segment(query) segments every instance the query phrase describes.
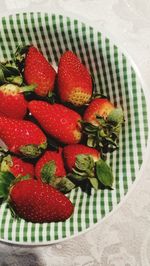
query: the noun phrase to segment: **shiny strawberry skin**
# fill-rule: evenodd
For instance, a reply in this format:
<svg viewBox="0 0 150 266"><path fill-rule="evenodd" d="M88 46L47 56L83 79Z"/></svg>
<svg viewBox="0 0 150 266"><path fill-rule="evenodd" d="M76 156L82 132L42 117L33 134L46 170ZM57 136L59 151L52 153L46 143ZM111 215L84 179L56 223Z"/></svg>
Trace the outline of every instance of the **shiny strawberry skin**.
<svg viewBox="0 0 150 266"><path fill-rule="evenodd" d="M23 119L27 111L27 102L24 97L23 93L19 93L19 91L17 91L20 88L16 86L11 84L6 84L1 86L0 87L0 112L9 117L17 119ZM15 88L16 91L14 91Z"/></svg>
<svg viewBox="0 0 150 266"><path fill-rule="evenodd" d="M31 113L38 121L43 129L49 134L55 138L59 141L66 144L71 143L77 143L80 141L81 137L81 127L80 123L81 117L78 113L60 104L50 104L46 102L33 100L29 103L28 107Z"/></svg>
<svg viewBox="0 0 150 266"><path fill-rule="evenodd" d="M34 178L34 166L30 163L24 161L19 158L15 157L16 156L12 156L12 161L13 165L10 167L9 171L16 177L30 175L31 178Z"/></svg>
<svg viewBox="0 0 150 266"><path fill-rule="evenodd" d="M54 161L56 166L56 170L55 175L58 177L62 177L66 175L66 171L65 170L63 161L62 156L62 149L59 149L59 151L46 151L42 157L40 158L36 164L35 169L35 174L38 179L39 179L43 178L41 176L41 171L44 165L49 162L52 161Z"/></svg>
<svg viewBox="0 0 150 266"><path fill-rule="evenodd" d="M58 68L58 92L62 102L68 102L73 104L77 106L79 106L83 105L87 103L91 97L92 93L92 80L90 75L88 71L85 66L81 63L77 56L71 51L66 51L61 57Z"/></svg>
<svg viewBox="0 0 150 266"><path fill-rule="evenodd" d="M39 86L35 89L35 93L41 96L45 96L54 89L54 85L56 73L53 67L52 66L46 59L43 55L43 54L39 52L37 48L33 46L31 46L28 51L26 56L25 60L24 77L27 84L36 84Z"/></svg>
<svg viewBox="0 0 150 266"><path fill-rule="evenodd" d="M87 108L84 114L83 119L85 121L90 123L94 125L99 125L99 124L96 120L96 115L103 116L101 117L107 118L107 117L111 111L112 111L116 108L114 106L108 99L104 98L97 98L93 100L92 100L88 107Z"/></svg>
<svg viewBox="0 0 150 266"><path fill-rule="evenodd" d="M100 158L100 154L96 149L89 147L86 146L81 144L75 144L71 145L68 145L63 148L63 155L66 167L69 170L67 171L72 171L72 169L75 165L76 160L76 156L80 154L89 155L91 155L93 157L94 161L96 161Z"/></svg>
<svg viewBox="0 0 150 266"><path fill-rule="evenodd" d="M29 121L13 119L4 116L0 116L0 137L8 147L9 150L15 153L19 153L19 151L20 147L31 144L34 145L41 145L46 142L46 138L44 134L36 125Z"/></svg>
<svg viewBox="0 0 150 266"><path fill-rule="evenodd" d="M69 218L73 212L74 207L68 198L60 192L51 186L33 179L24 180L19 182L14 185L10 191L10 204L13 209L17 215L27 221L35 223L54 222L63 221Z"/></svg>

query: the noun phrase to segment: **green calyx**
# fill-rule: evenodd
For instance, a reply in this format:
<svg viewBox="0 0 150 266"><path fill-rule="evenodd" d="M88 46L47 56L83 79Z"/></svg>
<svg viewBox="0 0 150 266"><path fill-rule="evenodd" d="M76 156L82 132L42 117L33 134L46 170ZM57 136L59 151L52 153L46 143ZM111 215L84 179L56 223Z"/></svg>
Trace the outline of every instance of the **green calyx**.
<svg viewBox="0 0 150 266"><path fill-rule="evenodd" d="M42 181L45 183L52 184L53 180L54 178L55 180L56 165L54 160L52 160L48 162L42 167L41 171Z"/></svg>
<svg viewBox="0 0 150 266"><path fill-rule="evenodd" d="M89 178L89 179L94 177L94 164L95 164L93 159L92 156L88 155L80 154L76 156L76 159L75 166L72 171L74 177L79 181L81 181L85 179Z"/></svg>
<svg viewBox="0 0 150 266"><path fill-rule="evenodd" d="M25 156L31 158L35 158L39 156L40 156L44 149L45 150L47 147L47 142L45 142L40 145L30 144L23 146L21 146L19 150L21 154L22 153Z"/></svg>
<svg viewBox="0 0 150 266"><path fill-rule="evenodd" d="M28 45L26 46L18 46L17 50L16 51L13 55L11 60L10 61L8 60L4 62L0 62L0 85L6 84L10 83L15 85L22 86L24 82L23 74L24 68L24 62L26 54L30 46Z"/></svg>
<svg viewBox="0 0 150 266"><path fill-rule="evenodd" d="M23 84L23 77L21 73L15 63L11 61L7 61L3 63L0 63L0 85L1 85L5 84L10 83L20 86Z"/></svg>
<svg viewBox="0 0 150 266"><path fill-rule="evenodd" d="M0 171L0 199L4 200L2 201L7 201L7 200L9 196L9 192L14 180L15 180L15 179L14 175L7 171L5 172Z"/></svg>
<svg viewBox="0 0 150 266"><path fill-rule="evenodd" d="M89 147L93 147L99 149L102 155L108 153L106 152L111 152L118 148L118 143L120 130L124 120L123 117L123 113L121 108L116 108L110 113L106 119L100 116L97 116L96 119L98 123L98 125L94 125L88 122L82 121L83 129L83 131L87 138L87 144Z"/></svg>
<svg viewBox="0 0 150 266"><path fill-rule="evenodd" d="M100 188L112 188L114 178L113 177L112 171L111 169L104 160L100 159L95 163L92 156L88 155L81 154L76 157L76 161L75 166L72 170L73 171L69 174L70 178L71 178L77 182L79 186L83 181L85 185L85 181L89 183L88 184L96 190Z"/></svg>
<svg viewBox="0 0 150 266"><path fill-rule="evenodd" d="M3 157L1 162L0 165L0 171L5 172L9 171L10 167L14 166L13 165L13 162L11 156L12 155L8 155L4 157Z"/></svg>
<svg viewBox="0 0 150 266"><path fill-rule="evenodd" d="M37 86L37 84L30 84L32 85L28 85L20 87L20 92L33 92Z"/></svg>
<svg viewBox="0 0 150 266"><path fill-rule="evenodd" d="M75 166L72 170L72 173L70 175L72 179L77 181L79 184L85 181L88 181L93 188L97 190L98 188L98 181L96 177L95 176L95 164L92 156L90 155L80 154L76 156L76 159Z"/></svg>
<svg viewBox="0 0 150 266"><path fill-rule="evenodd" d="M62 192L62 193L66 193L70 191L74 188L75 188L75 184L65 176L63 177L58 177L55 175L56 171L56 165L54 160L51 160L45 164L41 170L42 181L45 183L49 184L56 188L58 190Z"/></svg>
<svg viewBox="0 0 150 266"><path fill-rule="evenodd" d="M96 172L96 176L100 183L101 184L105 187L108 188L112 189L113 188L114 178L113 174L111 169L104 160L100 159L95 163Z"/></svg>
<svg viewBox="0 0 150 266"><path fill-rule="evenodd" d="M14 61L16 65L20 65L18 64L23 62L28 51L30 47L30 45L24 45L26 46L22 45L19 45L16 50L13 57L13 61Z"/></svg>

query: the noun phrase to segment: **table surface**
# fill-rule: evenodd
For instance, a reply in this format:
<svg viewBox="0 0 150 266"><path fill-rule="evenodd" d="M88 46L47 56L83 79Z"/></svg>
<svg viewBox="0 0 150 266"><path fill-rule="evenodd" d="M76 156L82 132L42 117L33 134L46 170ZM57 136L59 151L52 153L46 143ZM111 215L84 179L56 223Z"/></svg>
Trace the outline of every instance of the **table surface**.
<svg viewBox="0 0 150 266"><path fill-rule="evenodd" d="M105 223L99 224L93 229L75 238L53 245L41 247L24 247L0 243L0 266L8 265L11 266L70 266L138 266L150 266L150 180L149 175L150 169L150 163L146 168L143 175L130 194L120 208L109 217L105 219ZM149 73L150 65L150 0L54 0L25 0L0 0L0 15L5 14L32 10L65 12L68 14L74 14L74 16L87 19L91 24L101 28L115 38L126 50L131 56L138 67L145 82L150 86L150 77Z"/></svg>

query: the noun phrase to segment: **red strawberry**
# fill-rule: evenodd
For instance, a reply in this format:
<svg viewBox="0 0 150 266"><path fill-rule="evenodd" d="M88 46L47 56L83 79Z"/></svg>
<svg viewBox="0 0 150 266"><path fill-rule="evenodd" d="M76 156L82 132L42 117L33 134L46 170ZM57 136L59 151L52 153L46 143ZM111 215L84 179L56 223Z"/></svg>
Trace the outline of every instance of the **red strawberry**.
<svg viewBox="0 0 150 266"><path fill-rule="evenodd" d="M72 171L72 169L75 165L76 160L77 156L81 154L84 155L91 155L93 159L95 162L100 158L100 154L96 149L88 147L84 145L80 144L71 144L73 145L68 145L63 148L63 154L66 166L68 170L68 171Z"/></svg>
<svg viewBox="0 0 150 266"><path fill-rule="evenodd" d="M71 180L67 178L62 157L62 148L59 148L59 151L46 151L45 153L39 160L36 164L35 169L35 174L37 178L43 182L44 182L51 185L61 192L66 193L72 190L75 186L75 185Z"/></svg>
<svg viewBox="0 0 150 266"><path fill-rule="evenodd" d="M73 52L69 51L66 51L61 57L58 68L58 92L62 102L68 102L73 104L77 106L80 106L86 104L90 99L92 95L92 80L90 75L88 71Z"/></svg>
<svg viewBox="0 0 150 266"><path fill-rule="evenodd" d="M41 95L39 96L44 96L48 95L48 93L52 91L54 86L55 79L56 73L54 69L51 65L42 54L34 46L30 46L27 53L25 58L24 77L27 84L37 84L38 86L35 90L36 94Z"/></svg>
<svg viewBox="0 0 150 266"><path fill-rule="evenodd" d="M55 176L59 177L63 177L67 174L66 173L63 162L62 155L62 149L59 149L58 153L57 151L46 151L44 155L40 158L36 164L35 169L35 174L38 179L42 179L41 173L42 169L44 166L46 164L51 161L53 161L54 162L56 167Z"/></svg>
<svg viewBox="0 0 150 266"><path fill-rule="evenodd" d="M97 98L93 100L92 100L88 107L87 108L85 112L83 117L84 121L91 123L94 125L99 125L99 123L97 119L96 118L97 115L104 117L105 120L109 114L116 108L114 106L108 99L104 98Z"/></svg>
<svg viewBox="0 0 150 266"><path fill-rule="evenodd" d="M83 127L83 131L87 137L87 145L91 147L97 148L99 150L103 153L114 151L118 146L119 133L123 122L123 113L121 108L115 108L115 107L108 99L102 98L96 98L91 102L85 111L83 118L84 122L82 123Z"/></svg>
<svg viewBox="0 0 150 266"><path fill-rule="evenodd" d="M29 121L20 120L8 118L3 116L0 116L0 137L4 142L7 146L9 150L17 154L17 153L21 153L27 156L33 157L37 157L42 151L42 149L45 149L47 145L46 138L43 132L36 125Z"/></svg>
<svg viewBox="0 0 150 266"><path fill-rule="evenodd" d="M69 144L70 143L77 143L80 141L81 137L80 124L81 116L76 112L60 104L54 104L52 105L46 102L42 101L37 101L33 100L28 105L29 109L32 114L38 121L44 130L59 141L63 143Z"/></svg>
<svg viewBox="0 0 150 266"><path fill-rule="evenodd" d="M54 222L63 221L69 218L73 212L74 207L68 198L60 192L51 186L38 181L33 179L27 179L29 180L24 180L17 183L11 188L9 197L10 197L9 203L10 205L18 216L30 222L37 223Z"/></svg>
<svg viewBox="0 0 150 266"><path fill-rule="evenodd" d="M5 85L0 86L0 112L6 115L6 116L18 119L23 119L27 111L27 102L24 97L23 93L20 93L20 87L16 86L18 85L9 84L5 84Z"/></svg>
<svg viewBox="0 0 150 266"><path fill-rule="evenodd" d="M6 171L10 172L16 177L24 176L29 175L32 179L34 176L34 166L30 163L26 162L21 159L14 156L11 156L9 155L5 157L4 158L1 163L1 168L0 166L1 171Z"/></svg>
<svg viewBox="0 0 150 266"><path fill-rule="evenodd" d="M109 166L100 158L100 154L96 149L88 147L84 145L80 144L75 144L73 145L69 145L64 147L63 152L64 160L67 168L69 172L68 177L70 177L75 183L76 181L78 185L81 185L84 190L90 192L91 186L95 189L97 190L99 188L103 187L103 188L107 187L112 188L114 178L111 170Z"/></svg>

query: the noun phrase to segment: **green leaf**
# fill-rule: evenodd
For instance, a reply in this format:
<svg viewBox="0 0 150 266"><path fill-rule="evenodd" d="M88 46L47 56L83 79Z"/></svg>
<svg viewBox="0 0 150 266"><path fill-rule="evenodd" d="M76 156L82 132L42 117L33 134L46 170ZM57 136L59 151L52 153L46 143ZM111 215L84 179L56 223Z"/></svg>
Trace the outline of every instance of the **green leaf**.
<svg viewBox="0 0 150 266"><path fill-rule="evenodd" d="M54 160L52 160L48 162L43 166L42 170L41 168L42 181L49 184L51 183L51 179L55 176L56 169L56 165Z"/></svg>
<svg viewBox="0 0 150 266"><path fill-rule="evenodd" d="M3 198L3 200L7 200L8 196L9 196L9 192L10 186L11 186L13 181L16 179L13 174L12 174L9 172L4 172L0 171L0 198Z"/></svg>
<svg viewBox="0 0 150 266"><path fill-rule="evenodd" d="M111 169L107 164L106 162L101 159L99 159L96 163L96 175L99 181L106 187L112 188L114 179L113 174Z"/></svg>
<svg viewBox="0 0 150 266"><path fill-rule="evenodd" d="M85 171L92 169L94 166L94 161L92 156L83 154L80 154L76 156L76 161L75 165L78 170Z"/></svg>
<svg viewBox="0 0 150 266"><path fill-rule="evenodd" d="M4 76L7 76L5 77L10 76L11 76L12 72L11 74L11 70L10 72L9 69L8 70L6 66L5 68L5 63L1 63L0 61L0 68L3 72Z"/></svg>
<svg viewBox="0 0 150 266"><path fill-rule="evenodd" d="M73 189L75 186L75 184L66 177L57 177L55 176L56 170L56 165L54 160L52 160L50 161L44 165L41 171L42 179L42 181L51 185L60 191L64 193L66 193Z"/></svg>
<svg viewBox="0 0 150 266"><path fill-rule="evenodd" d="M44 143L40 145L31 144L22 146L19 148L20 152L27 157L31 158L35 158L41 155L42 152L45 148L46 150L47 144L47 142Z"/></svg>
<svg viewBox="0 0 150 266"><path fill-rule="evenodd" d="M72 169L73 174L75 174L83 177L87 176L87 175L86 171L82 171L75 168Z"/></svg>
<svg viewBox="0 0 150 266"><path fill-rule="evenodd" d="M97 131L97 129L98 127L94 125L91 124L91 123L83 121L81 121L81 123L83 126L83 130L86 132L92 132L90 133Z"/></svg>
<svg viewBox="0 0 150 266"><path fill-rule="evenodd" d="M72 170L72 175L73 179L80 181L82 181L89 178L93 178L94 176L94 168L95 164L92 156L83 154L80 154L76 156L76 161L75 166Z"/></svg>
<svg viewBox="0 0 150 266"><path fill-rule="evenodd" d="M17 76L20 75L20 72L16 66L17 65L14 65L10 63L1 63L0 61L0 68L3 72L5 77Z"/></svg>
<svg viewBox="0 0 150 266"><path fill-rule="evenodd" d="M23 92L33 92L37 86L37 84L30 84L32 85L22 86L20 89L20 91Z"/></svg>
<svg viewBox="0 0 150 266"><path fill-rule="evenodd" d="M99 186L97 178L90 178L89 180L92 186L95 190L98 190L98 184Z"/></svg>
<svg viewBox="0 0 150 266"><path fill-rule="evenodd" d="M96 139L92 136L88 136L87 142L87 146L92 147L96 147Z"/></svg>
<svg viewBox="0 0 150 266"><path fill-rule="evenodd" d="M9 184L15 179L16 179L14 175L11 173L7 171L8 172L4 172L0 171L0 182L4 182L8 184Z"/></svg>
<svg viewBox="0 0 150 266"><path fill-rule="evenodd" d="M75 184L70 180L66 177L62 177L60 178L56 178L56 183L55 181L54 187L63 193L66 193L70 191L74 188L75 188Z"/></svg>
<svg viewBox="0 0 150 266"><path fill-rule="evenodd" d="M97 126L93 126L92 124L90 125L88 125L84 127L84 130L87 132L91 133L95 133L96 132L98 127Z"/></svg>
<svg viewBox="0 0 150 266"><path fill-rule="evenodd" d="M20 58L20 56L25 55L27 52L30 46L31 45L19 45L16 50L14 56L14 58Z"/></svg>
<svg viewBox="0 0 150 266"><path fill-rule="evenodd" d="M103 128L100 128L97 133L100 139L101 138L105 138L107 135Z"/></svg>
<svg viewBox="0 0 150 266"><path fill-rule="evenodd" d="M104 117L97 115L96 114L96 119L99 123L101 126L106 126L106 122L104 118Z"/></svg>
<svg viewBox="0 0 150 266"><path fill-rule="evenodd" d="M23 46L24 45L19 45L16 50L16 51L13 56L13 61L20 71L23 72L24 66L24 62L26 54L30 46L29 45Z"/></svg>
<svg viewBox="0 0 150 266"><path fill-rule="evenodd" d="M19 76L20 74L20 72L16 66L9 63L10 64L5 64L5 70L4 70L5 72L7 68L7 74L9 71L9 76Z"/></svg>
<svg viewBox="0 0 150 266"><path fill-rule="evenodd" d="M109 144L114 145L112 146L118 147L117 143L115 142L117 141L113 141L113 139L109 137L106 137L105 139L108 143Z"/></svg>
<svg viewBox="0 0 150 266"><path fill-rule="evenodd" d="M12 83L16 85L21 86L23 82L23 77L19 75L20 76L11 76L6 78L6 80L10 83Z"/></svg>
<svg viewBox="0 0 150 266"><path fill-rule="evenodd" d="M121 108L116 108L108 115L107 120L108 122L113 124L116 125L124 123L123 122L123 112Z"/></svg>
<svg viewBox="0 0 150 266"><path fill-rule="evenodd" d="M1 144L0 149L0 156L3 155L7 154L8 150L6 144L5 146L4 141L3 143L1 139L0 142L0 146Z"/></svg>
<svg viewBox="0 0 150 266"><path fill-rule="evenodd" d="M68 175L70 176L70 177L78 181L82 181L88 178L88 176L86 175L83 176L78 174L72 173Z"/></svg>
<svg viewBox="0 0 150 266"><path fill-rule="evenodd" d="M113 128L112 136L113 135L116 137L114 138L118 138L120 132L121 126L119 123L117 126Z"/></svg>
<svg viewBox="0 0 150 266"><path fill-rule="evenodd" d="M9 171L9 168L13 166L13 164L12 160L11 155L7 155L7 156L3 158L0 166L0 170L3 172L5 172Z"/></svg>
<svg viewBox="0 0 150 266"><path fill-rule="evenodd" d="M4 63L0 63L0 84L10 83L15 84L20 86L23 82L23 78L17 66L12 62L8 62Z"/></svg>
<svg viewBox="0 0 150 266"><path fill-rule="evenodd" d="M5 82L5 77L2 69L0 69L0 85L4 84L6 81Z"/></svg>

